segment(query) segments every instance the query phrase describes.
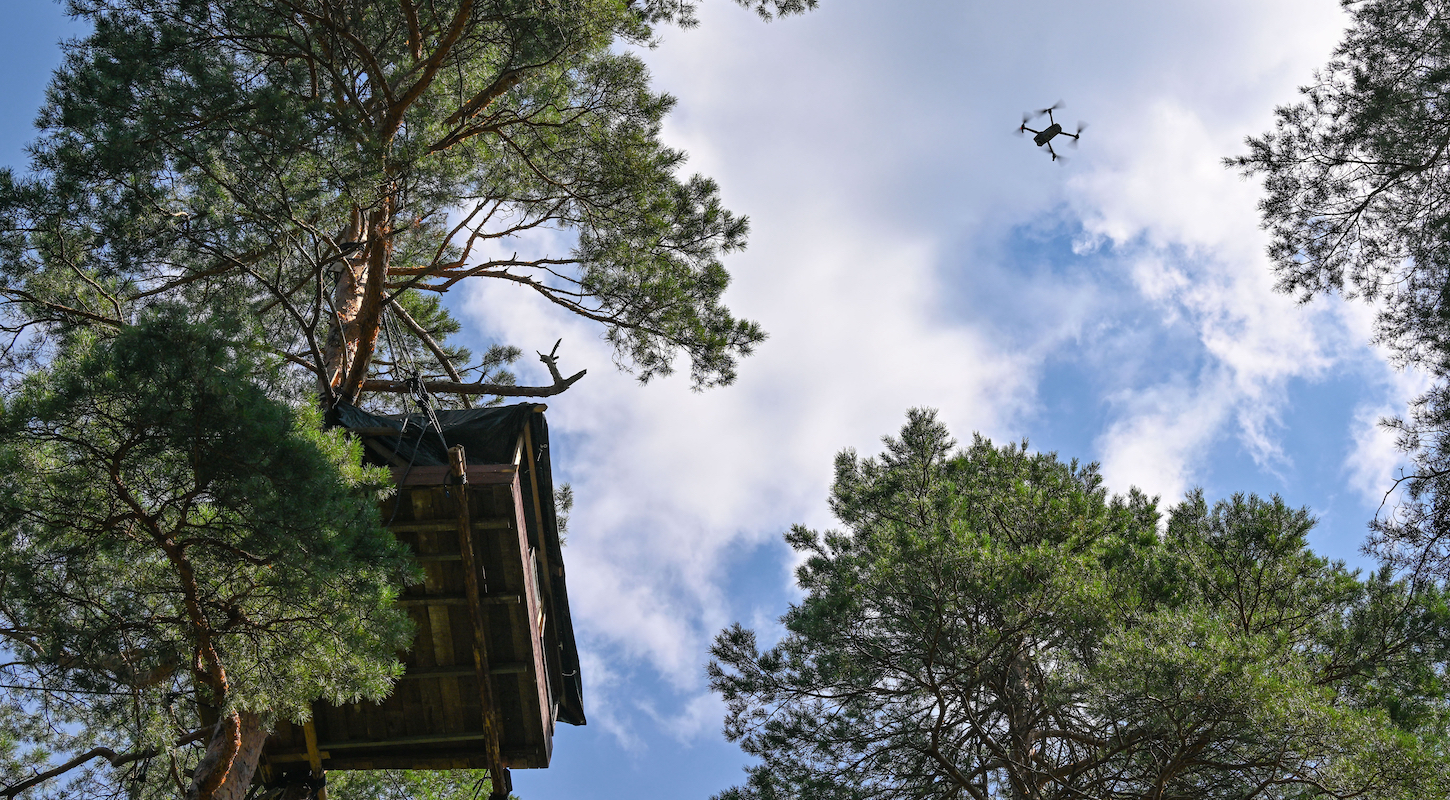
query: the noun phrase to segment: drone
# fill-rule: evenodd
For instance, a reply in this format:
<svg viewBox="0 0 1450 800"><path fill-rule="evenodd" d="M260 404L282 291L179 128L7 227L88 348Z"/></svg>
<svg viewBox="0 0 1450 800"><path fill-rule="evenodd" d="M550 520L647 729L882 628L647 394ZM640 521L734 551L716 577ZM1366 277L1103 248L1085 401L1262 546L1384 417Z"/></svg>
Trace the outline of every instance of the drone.
<svg viewBox="0 0 1450 800"><path fill-rule="evenodd" d="M1039 147L1046 145L1054 161L1059 160L1060 156L1052 149L1051 140L1060 134L1071 138L1073 146L1077 144L1081 133L1086 127L1085 123L1080 122L1075 133L1066 133L1061 124L1053 121L1053 111L1063 107L1063 103L1059 102L1050 107L1032 112L1024 113L1022 123L1017 132L1019 136L1025 132L1034 133L1033 141ZM1039 131L1026 126L1028 122L1045 114L1049 117L1049 126Z"/></svg>

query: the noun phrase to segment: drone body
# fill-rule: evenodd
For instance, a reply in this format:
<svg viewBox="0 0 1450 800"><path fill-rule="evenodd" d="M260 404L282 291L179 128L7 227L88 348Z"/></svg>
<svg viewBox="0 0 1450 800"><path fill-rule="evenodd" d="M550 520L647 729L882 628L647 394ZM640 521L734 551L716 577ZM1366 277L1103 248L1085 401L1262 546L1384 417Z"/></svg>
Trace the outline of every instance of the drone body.
<svg viewBox="0 0 1450 800"><path fill-rule="evenodd" d="M1024 114L1022 123L1017 132L1020 136L1024 131L1034 133L1033 141L1036 146L1047 146L1054 162L1060 158L1051 145L1051 140L1059 135L1070 137L1075 145L1079 139L1082 131L1086 126L1080 122L1076 133L1066 133L1060 123L1056 123L1053 117L1053 111L1062 107L1060 102L1048 108ZM1050 125L1040 131L1027 127L1027 123L1033 118L1044 114L1048 115Z"/></svg>
<svg viewBox="0 0 1450 800"><path fill-rule="evenodd" d="M1047 128L1035 134L1034 138L1034 142L1037 146L1041 146L1050 142L1053 137L1062 132L1062 128L1060 124L1054 122Z"/></svg>

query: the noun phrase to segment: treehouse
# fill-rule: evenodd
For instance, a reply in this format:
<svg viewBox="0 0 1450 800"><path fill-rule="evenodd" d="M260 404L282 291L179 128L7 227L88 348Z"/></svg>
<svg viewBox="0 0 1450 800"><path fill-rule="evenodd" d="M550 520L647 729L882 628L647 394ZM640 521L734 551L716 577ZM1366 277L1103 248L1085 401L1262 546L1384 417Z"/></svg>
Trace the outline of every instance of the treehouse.
<svg viewBox="0 0 1450 800"><path fill-rule="evenodd" d="M438 427L425 416L382 417L345 405L338 407L339 422L363 441L369 462L391 468L399 491L382 505L382 516L396 536L414 550L425 574L422 584L408 587L400 599L417 627L413 647L402 656L406 669L390 697L379 703L313 704L313 721L304 726L284 724L267 740L260 777L270 784L315 780L328 770L484 768L492 771L496 796L508 791L508 768L547 768L555 722L585 725L578 657L572 628L554 502L544 405L525 404L494 408L436 412Z"/></svg>

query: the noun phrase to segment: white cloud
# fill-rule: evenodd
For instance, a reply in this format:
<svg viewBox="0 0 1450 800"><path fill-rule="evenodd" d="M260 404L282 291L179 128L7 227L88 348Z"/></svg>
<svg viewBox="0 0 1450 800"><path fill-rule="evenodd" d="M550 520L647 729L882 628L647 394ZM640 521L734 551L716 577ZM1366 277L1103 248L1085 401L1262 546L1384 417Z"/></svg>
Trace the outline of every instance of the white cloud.
<svg viewBox="0 0 1450 800"><path fill-rule="evenodd" d="M1400 467L1405 464L1405 458L1396 442L1396 434L1381 424L1384 419L1400 414L1403 406L1361 404L1355 411L1352 432L1353 449L1344 463L1350 487L1359 493L1365 502L1378 504L1384 499Z"/></svg>
<svg viewBox="0 0 1450 800"><path fill-rule="evenodd" d="M672 714L660 712L653 702L644 699L636 705L678 742L688 744L705 732L717 729L725 715L726 707L721 698L710 691L691 696L682 706L679 712Z"/></svg>
<svg viewBox="0 0 1450 800"><path fill-rule="evenodd" d="M700 686L702 651L709 635L729 622L730 599L719 594L723 567L731 553L779 535L792 520L828 526L823 507L834 452L849 444L873 450L879 435L895 430L910 405L933 404L950 408L959 429L989 426L1026 388L1023 372L1010 356L992 351L971 328L932 318L931 253L907 246L888 252L850 228L822 225L808 246L783 240L768 249L795 266L765 280L742 279L731 302L760 316L773 336L744 366L738 385L701 394L690 392L679 376L644 388L609 368L609 353L595 330L505 287L478 287L463 310L472 328L528 346L563 336L566 369L589 368L591 373L566 395L551 400L550 424L578 449L556 448L562 473L576 488L568 558L575 620L598 644L623 657L645 661L679 691Z"/></svg>
<svg viewBox="0 0 1450 800"><path fill-rule="evenodd" d="M580 669L584 684L585 695L588 699L587 716L591 724L607 731L624 750L638 754L644 750L643 741L627 720L621 717L616 702L617 695L613 690L623 682L623 677L611 664L609 659L602 658L586 647L580 650Z"/></svg>
<svg viewBox="0 0 1450 800"><path fill-rule="evenodd" d="M1276 435L1291 379L1320 379L1338 360L1366 358L1367 352L1328 304L1302 306L1273 290L1273 278L1264 251L1268 239L1257 227L1258 185L1242 181L1222 166L1221 157L1239 150L1237 120L1205 118L1210 109L1190 110L1174 99L1158 98L1145 107L1135 140L1120 138L1104 142L1092 169L1072 180L1072 203L1081 216L1087 241L1108 249L1125 263L1138 293L1158 309L1162 324L1190 329L1201 345L1205 364L1169 365L1160 382L1134 385L1118 399L1122 415L1098 440L1106 478L1118 490L1134 484L1173 501L1194 483L1195 470L1229 425L1259 467L1270 472L1291 464Z"/></svg>
<svg viewBox="0 0 1450 800"><path fill-rule="evenodd" d="M1203 391L1203 387L1179 384L1155 386L1118 398L1122 413L1099 438L1097 445L1103 454L1102 463L1103 474L1112 490L1122 492L1132 485L1169 503L1176 502L1193 484L1196 469L1204 451L1225 421L1227 410L1222 398Z"/></svg>
<svg viewBox="0 0 1450 800"><path fill-rule="evenodd" d="M911 406L936 406L960 439L975 431L1012 439L1043 412L1036 387L1053 358L1093 365L1111 415L1091 435L1101 458L1113 489L1136 484L1171 500L1198 480L1207 451L1234 435L1269 470L1292 459L1275 438L1289 380L1322 377L1357 346L1335 315L1272 294L1254 207L1258 190L1221 166L1327 54L1341 24L1338 9L1318 1L998 5L939 2L901 6L861 0L828 0L817 13L764 26L726 2L705 2L700 29L668 32L664 46L647 54L660 85L681 98L665 135L693 156L688 168L719 179L727 206L753 217L751 250L730 257L732 310L761 322L772 337L743 365L738 385L695 395L677 378L642 388L615 372L597 330L508 287L478 287L467 295L462 314L473 333L540 350L562 334L564 366L591 371L570 393L550 401L560 473L577 489L567 558L575 623L592 661L585 666L591 712L630 747L642 746L633 725L652 724L683 740L707 730L702 668L709 638L736 614L761 614L753 600L728 596L727 581L750 552L794 522L829 527L825 503L833 453L848 446L873 454ZM1072 103L1062 121L1090 120L1083 146L1064 168L1010 134L1022 109L1061 97ZM1078 246L1025 263L1012 231L1052 239L1081 225ZM1183 335L1167 349L1156 346L1164 331Z"/></svg>

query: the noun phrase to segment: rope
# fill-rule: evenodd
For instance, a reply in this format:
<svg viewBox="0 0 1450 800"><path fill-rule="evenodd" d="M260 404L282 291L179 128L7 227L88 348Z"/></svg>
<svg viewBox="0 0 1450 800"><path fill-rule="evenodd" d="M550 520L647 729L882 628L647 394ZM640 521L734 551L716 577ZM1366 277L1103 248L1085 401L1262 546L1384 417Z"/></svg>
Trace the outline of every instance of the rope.
<svg viewBox="0 0 1450 800"><path fill-rule="evenodd" d="M435 409L433 399L422 379L421 371L410 355L398 348L396 340L402 335L394 331L395 322L385 307L383 314L383 329L393 361L390 371L394 379L399 379L405 357L410 368L402 380L408 391L409 398L415 402L424 421L419 426L419 435L413 446L407 466L399 482L400 486L405 482L413 467L424 436L430 427L436 432L446 458L449 447ZM411 419L411 415L405 415L393 455L397 455ZM396 518L400 503L395 501L393 512L385 526L390 526Z"/></svg>

